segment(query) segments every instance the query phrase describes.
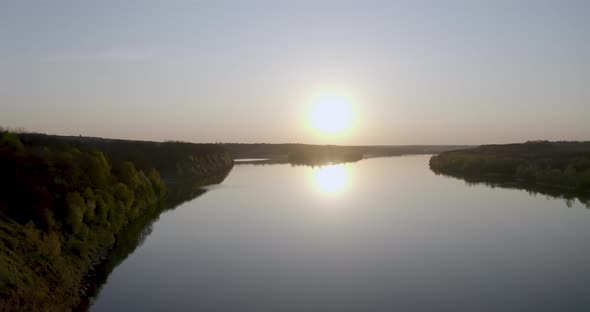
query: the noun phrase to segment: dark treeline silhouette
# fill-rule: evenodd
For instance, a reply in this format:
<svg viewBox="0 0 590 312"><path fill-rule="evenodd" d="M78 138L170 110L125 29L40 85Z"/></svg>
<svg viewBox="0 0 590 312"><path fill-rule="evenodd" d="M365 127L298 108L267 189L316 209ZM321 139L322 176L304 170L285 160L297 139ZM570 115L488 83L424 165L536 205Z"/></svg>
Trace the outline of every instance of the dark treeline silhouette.
<svg viewBox="0 0 590 312"><path fill-rule="evenodd" d="M296 165L308 165L312 166L323 165L334 163L338 163L355 162L363 159L363 154L352 152L335 151L330 146L325 148L310 148L292 152L288 157L289 163Z"/></svg>
<svg viewBox="0 0 590 312"><path fill-rule="evenodd" d="M372 146L348 146L326 145L292 144L266 144L262 143L252 144L224 143L220 143L231 154L234 159L247 158L258 158L283 159L286 163L289 155L299 155L307 153L311 155L323 153L327 153L335 157L339 157L342 155L355 155L359 154L364 158L394 156L414 154L436 154L447 151L467 148L471 146L457 145L428 145Z"/></svg>
<svg viewBox="0 0 590 312"><path fill-rule="evenodd" d="M522 144L486 145L477 148L445 152L432 157L430 161L430 167L434 172L465 179L470 182L485 182L497 185L505 185L517 183L519 187L555 196L556 191L570 199L575 194L581 201L586 202L590 191L590 142L564 142L530 141ZM548 193L547 189L556 190Z"/></svg>
<svg viewBox="0 0 590 312"><path fill-rule="evenodd" d="M156 168L165 180L173 178L199 179L208 176L210 171L217 171L218 159L219 155L229 155L221 144L201 144L176 141L159 142L107 139L94 137L58 136L42 134L27 133L19 135L22 139L37 145L59 145L68 144L82 147L88 149L95 149L108 155L109 159L117 162L130 161L140 168ZM229 163L230 157L224 161Z"/></svg>
<svg viewBox="0 0 590 312"><path fill-rule="evenodd" d="M18 133L0 130L0 250L0 310L8 309L37 310L66 310L77 304L82 276L99 257L103 256L114 243L119 232L167 195L168 185L177 185L190 181L190 185L200 185L216 181L218 176L227 174L233 165L232 157L219 146L172 142L166 143L112 140L93 138L52 136L41 134Z"/></svg>

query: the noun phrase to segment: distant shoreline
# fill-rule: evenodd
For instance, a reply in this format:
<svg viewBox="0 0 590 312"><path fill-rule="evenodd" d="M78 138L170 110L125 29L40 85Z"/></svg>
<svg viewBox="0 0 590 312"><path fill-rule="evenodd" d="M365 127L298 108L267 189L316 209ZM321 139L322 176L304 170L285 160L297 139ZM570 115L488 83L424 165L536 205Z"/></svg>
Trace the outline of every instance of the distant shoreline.
<svg viewBox="0 0 590 312"><path fill-rule="evenodd" d="M565 197L576 197L585 202L590 200L590 142L562 142L534 141L520 144L486 145L471 149L445 152L430 158L429 166L435 173L462 179L469 183L483 183L494 185L520 188L552 195L561 195Z"/></svg>

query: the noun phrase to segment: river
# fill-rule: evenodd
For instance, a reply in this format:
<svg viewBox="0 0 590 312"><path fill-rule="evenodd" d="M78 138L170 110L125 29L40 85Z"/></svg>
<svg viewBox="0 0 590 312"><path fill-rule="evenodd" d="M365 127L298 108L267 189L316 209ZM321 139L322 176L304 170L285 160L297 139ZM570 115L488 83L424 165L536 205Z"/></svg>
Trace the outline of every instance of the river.
<svg viewBox="0 0 590 312"><path fill-rule="evenodd" d="M590 307L590 210L577 200L570 201L520 190L469 184L461 180L433 174L428 167L429 156L406 156L363 160L356 163L320 167L238 164L221 184L208 187L196 197L164 212L150 223L133 245L108 271L97 294L91 300L91 311L390 311L585 311Z"/></svg>

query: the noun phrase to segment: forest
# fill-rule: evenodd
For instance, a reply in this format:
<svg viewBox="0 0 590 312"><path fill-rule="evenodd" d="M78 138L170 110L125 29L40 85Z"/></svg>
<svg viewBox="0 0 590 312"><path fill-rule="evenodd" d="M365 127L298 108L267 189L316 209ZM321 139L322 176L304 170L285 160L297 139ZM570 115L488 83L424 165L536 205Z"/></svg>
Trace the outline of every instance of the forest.
<svg viewBox="0 0 590 312"><path fill-rule="evenodd" d="M291 144L275 144L255 143L251 144L241 143L218 143L225 148L231 155L234 159L249 158L288 159L290 155L298 156L305 154L310 155L317 154L330 154L335 156L346 155L362 155L363 158L396 156L414 154L435 154L447 151L472 147L465 145L393 145L371 146L351 146L329 145Z"/></svg>
<svg viewBox="0 0 590 312"><path fill-rule="evenodd" d="M33 310L67 310L77 304L82 276L114 243L119 232L166 196L170 187L181 183L195 185L206 184L212 178L226 175L234 164L231 158L220 146L177 142L162 143L75 137L63 137L29 133L16 133L0 129L0 262L0 311L12 309Z"/></svg>
<svg viewBox="0 0 590 312"><path fill-rule="evenodd" d="M289 163L293 165L300 165L317 166L340 163L355 162L363 159L363 155L359 153L334 150L328 146L327 148L303 149L290 153L288 157Z"/></svg>
<svg viewBox="0 0 590 312"><path fill-rule="evenodd" d="M522 144L486 145L471 149L444 152L430 158L430 167L434 172L462 178L471 181L481 181L510 180L531 185L570 190L583 194L590 192L590 142L570 142L530 141Z"/></svg>

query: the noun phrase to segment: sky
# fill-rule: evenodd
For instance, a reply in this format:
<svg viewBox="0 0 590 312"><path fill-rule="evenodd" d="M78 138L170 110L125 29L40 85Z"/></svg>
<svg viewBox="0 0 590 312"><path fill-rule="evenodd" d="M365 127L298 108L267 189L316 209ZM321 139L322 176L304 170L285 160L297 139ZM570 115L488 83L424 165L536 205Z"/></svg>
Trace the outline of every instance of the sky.
<svg viewBox="0 0 590 312"><path fill-rule="evenodd" d="M81 135L148 140L179 140L195 142L288 142L361 145L412 144L474 144L520 142L528 140L590 140L590 1L180 1L0 1L0 125L53 134ZM307 125L314 99L323 94L346 99L353 112L354 125L347 132L328 137L319 134Z"/></svg>

